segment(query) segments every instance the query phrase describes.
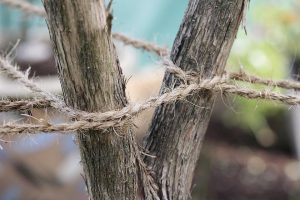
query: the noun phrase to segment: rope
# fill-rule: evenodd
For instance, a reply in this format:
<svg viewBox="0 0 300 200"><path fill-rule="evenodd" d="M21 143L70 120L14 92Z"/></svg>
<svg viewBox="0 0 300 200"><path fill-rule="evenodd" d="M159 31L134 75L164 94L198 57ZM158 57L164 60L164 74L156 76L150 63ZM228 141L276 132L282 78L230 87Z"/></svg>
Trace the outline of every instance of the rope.
<svg viewBox="0 0 300 200"><path fill-rule="evenodd" d="M264 78L252 75L249 74L244 71L240 70L239 72L226 72L230 79L234 81L234 80L238 81L247 82L251 84L259 84L264 85L270 87L275 87L284 89L288 89L297 91L300 90L300 82L291 80L278 80L264 79ZM189 71L187 72L183 71L183 70L172 63L172 61L165 59L163 63L167 68L168 71L176 76L182 80L186 81L184 82L190 81L194 82L198 80L200 76L197 73Z"/></svg>
<svg viewBox="0 0 300 200"><path fill-rule="evenodd" d="M93 129L103 129L115 126L121 126L128 122L134 116L147 109L158 106L164 103L170 103L178 100L183 99L192 94L203 89L210 90L215 92L219 91L226 93L236 94L251 99L266 99L284 102L284 103L294 105L300 104L300 98L287 95L283 95L268 91L258 91L242 88L228 83L229 79L228 76L215 76L214 78L202 80L200 83L183 84L166 93L159 96L150 98L142 103L135 103L127 106L120 110L110 111L102 113L89 113L86 117L90 119L97 116L97 121L81 120L71 123L54 125L47 123L41 125L23 124L7 124L0 126L0 134L14 133L15 134L21 133L48 132L56 132L54 131L66 132L78 130Z"/></svg>
<svg viewBox="0 0 300 200"><path fill-rule="evenodd" d="M277 81L269 79L263 79L263 78L252 75L249 74L243 71L241 71L239 72L229 73L230 79L247 82L254 84L260 84L273 87L279 87L281 88L295 90L295 91L300 90L300 83L296 81L288 80L279 80Z"/></svg>
<svg viewBox="0 0 300 200"><path fill-rule="evenodd" d="M131 38L123 34L117 33L113 33L112 35L114 39L118 40L122 42L126 45L130 45L138 49L142 49L146 51L152 52L158 55L159 56L164 57L169 55L169 52L167 48L164 48L152 43L147 42Z"/></svg>
<svg viewBox="0 0 300 200"><path fill-rule="evenodd" d="M279 87L285 89L300 90L300 83L295 81L291 81L281 80L276 81L268 79L262 79L262 78L250 75L245 72L241 72L237 73L233 72L234 73L227 73L232 82L232 80L235 80L247 82L255 84L261 84L272 87ZM242 89L235 85L235 90L229 90L229 88L223 90L222 93L231 93L245 97L255 99L255 98L271 100L278 101L286 104L293 105L299 105L297 97L275 93L273 92L249 90L249 95L245 94L245 89ZM51 101L44 99L33 99L29 100L19 100L15 101L5 100L0 100L0 112L4 112L18 110L26 110L34 108L42 108L51 106ZM186 73L178 67L176 67L173 65L168 65L167 66L165 62L166 70L173 74L182 80L186 83L189 81L195 82L199 81L199 77L191 72ZM99 118L99 114L95 113L93 117L90 113L84 113L85 120L91 120L90 118L96 122L95 118ZM79 114L74 114L73 117L76 116L83 115L83 111ZM64 103L60 101L60 105L64 105ZM90 115L91 117L87 117L86 115ZM66 109L71 110L71 107ZM77 111L71 111L74 113ZM100 119L101 122L104 119Z"/></svg>
<svg viewBox="0 0 300 200"><path fill-rule="evenodd" d="M43 108L48 107L50 106L50 102L44 99L33 99L31 100L19 100L15 101L3 100L0 101L0 112L5 112L17 110L21 111L22 110L29 110L33 108Z"/></svg>
<svg viewBox="0 0 300 200"><path fill-rule="evenodd" d="M152 97L145 101L140 103L132 103L120 110L114 110L102 113L89 113L82 111L76 110L65 105L63 101L54 95L44 91L28 78L29 71L22 73L5 58L0 57L0 71L6 74L11 78L18 81L40 97L39 99L30 100L22 100L16 101L4 100L0 101L0 111L24 110L36 107L40 108L50 106L66 114L75 121L67 123L57 124L54 125L41 119L37 125L29 124L19 124L11 123L0 126L0 134L10 134L46 132L67 132L79 130L94 129L103 129L115 126L121 126L127 123L131 123L130 119L146 109L156 107L164 103L169 103L186 98L188 96L205 89L214 92L228 93L238 95L250 99L262 99L275 101L290 105L300 105L300 98L295 96L286 95L266 90L259 91L240 87L233 80L268 86L277 87L287 89L300 90L300 82L283 80L275 81L269 79L265 79L242 72L236 73L228 73L208 79L204 79L195 72L185 72L175 65L169 60L165 59L164 64L168 71L183 81L183 84L175 88L170 88L170 91L155 97ZM136 48L143 49L165 58L169 53L168 49L159 46L148 42L134 39L119 33L114 33L113 37L126 45L130 45ZM27 13L45 17L45 13L43 9L32 5L29 3L18 0L0 0L0 3L17 8Z"/></svg>
<svg viewBox="0 0 300 200"><path fill-rule="evenodd" d="M173 73L186 83L174 89L173 88L173 93L171 92L163 94L162 97L169 93L173 100L176 95L179 99L182 95L187 97L186 92L190 93L192 91L185 89L196 84L196 89L217 90L222 92L235 94L249 98L257 98L278 101L291 105L299 105L299 98L294 96L286 95L268 91L259 91L237 87L237 85L229 84L231 77L237 78L236 74L230 75L217 76L212 79L201 80L199 76L190 72L185 72L178 67L177 67L169 61L168 63L163 63L167 66L167 70L171 73ZM44 97L44 102L40 104L37 100L30 103L29 101L18 101L18 104L22 104L22 109L32 108L32 105L42 107L46 104L50 104L53 107L69 115L69 116L91 121L105 121L109 118L122 118L127 112L131 113L126 109L135 110L143 109L144 110L149 108L147 105L154 100L151 98L144 103L145 105L141 108L137 109L137 105L126 107L122 111L118 111L106 112L105 116L100 113L89 113L81 111L77 111L65 105L62 100L51 94L44 91L36 85L33 81L29 80L27 76L28 72L24 74L18 70L15 66L11 65L10 62L5 59L0 57L0 71L4 72L11 78L18 81L38 95ZM283 88L294 89L299 89L299 83L294 81L279 81L273 82L270 80L266 80L256 77L256 79L251 78L249 79L244 75L239 80L249 80L256 83L257 82L268 83L268 85L278 85ZM5 100L0 102L0 110L9 110L9 108L13 109L14 102L9 103ZM185 84L190 81L194 84ZM167 98L164 102L169 102ZM216 85L220 86L216 89ZM225 86L224 83L228 83ZM295 85L295 88L291 87ZM155 99L159 99L157 96ZM119 114L115 113L119 112Z"/></svg>
<svg viewBox="0 0 300 200"><path fill-rule="evenodd" d="M64 102L54 95L43 90L41 88L28 78L30 67L25 73L25 74L18 70L16 66L14 66L6 59L2 57L0 57L0 72L4 73L9 77L14 80L16 80L36 94L45 98L51 105L53 107L61 111L70 115L73 115L73 117L76 115L74 110L66 106Z"/></svg>

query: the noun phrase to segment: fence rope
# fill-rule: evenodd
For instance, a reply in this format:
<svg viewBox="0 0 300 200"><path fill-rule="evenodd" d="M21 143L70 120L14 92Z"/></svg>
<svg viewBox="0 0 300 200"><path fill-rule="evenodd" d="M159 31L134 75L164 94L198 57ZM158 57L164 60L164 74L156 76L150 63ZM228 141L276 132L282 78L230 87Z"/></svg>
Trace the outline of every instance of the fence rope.
<svg viewBox="0 0 300 200"><path fill-rule="evenodd" d="M240 72L236 72L226 73L230 80L227 81L234 81L234 80L256 84L261 84L270 87L278 87L283 89L298 90L300 89L300 83L296 81L279 80L263 79L260 77L254 76L242 71ZM0 112L5 112L17 110L28 110L34 108L40 108L51 107L51 101L44 99L31 99L29 100L0 100ZM254 99L257 98L263 99L263 96L267 97L271 95L271 98L267 98L267 99L281 102L286 104L293 105L299 105L297 97L286 95L282 95L278 93L272 92L265 95L266 91L262 92L257 91L253 90L249 90L250 96ZM188 81L195 82L199 82L199 76L192 72L184 72L181 68L177 67L169 62L168 64L165 63L167 72L174 74L177 77L184 81L185 85ZM231 91L227 90L222 90L223 93L233 93L247 98L245 92ZM94 121L99 115L95 112L95 116L92 117ZM82 113L75 115L75 113L72 117L77 116L84 114ZM60 104L66 108L62 101ZM85 120L92 120L86 117ZM91 115L91 113L83 113L87 114ZM35 84L33 81L31 84ZM239 89L245 91L245 89ZM296 98L296 101L292 100ZM73 113L77 111L72 111ZM1 56L0 59L1 62Z"/></svg>
<svg viewBox="0 0 300 200"><path fill-rule="evenodd" d="M159 106L164 103L169 103L186 98L188 96L196 92L204 89L216 92L229 93L234 94L251 99L264 99L278 101L292 105L300 105L300 98L295 96L285 95L266 90L258 91L250 89L242 88L230 82L230 79L228 75L224 75L220 76L216 76L210 79L199 79L199 76L189 80L199 80L188 84L182 84L168 92L162 94L158 96L149 98L149 99L141 103L132 103L120 110L115 110L102 113L87 113L80 111L76 111L71 108L65 108L67 109L71 109L72 112L65 112L71 116L79 116L79 119L73 122L53 125L49 122L41 121L42 124L35 125L31 124L19 124L11 123L0 126L0 134L14 133L15 134L21 133L48 132L54 132L58 131L62 132L66 132L78 130L93 129L103 129L115 126L120 126L130 122L128 121L134 116L147 109ZM0 59L0 69L11 77L21 82L30 89L44 97L45 98L49 97L31 81L24 75L6 60ZM61 105L64 103L58 98L50 98L50 100L46 99L50 105ZM192 77L191 73L185 74L181 69L176 71L185 77ZM169 66L173 70L174 72L175 66ZM58 101L54 104L51 104L51 101ZM35 102L37 107L38 103L39 102Z"/></svg>
<svg viewBox="0 0 300 200"><path fill-rule="evenodd" d="M7 100L0 100L0 112L6 112L18 110L20 111L25 110L29 110L33 108L43 108L48 107L50 106L50 102L44 99L32 99L30 100L13 100L15 101Z"/></svg>
<svg viewBox="0 0 300 200"><path fill-rule="evenodd" d="M10 78L17 81L30 90L34 93L45 98L49 102L51 106L67 114L71 115L75 118L75 111L69 107L65 105L65 103L56 96L50 93L45 91L42 89L36 84L31 80L28 77L30 69L30 68L24 73L18 70L17 67L12 65L7 58L0 57L0 72L4 73Z"/></svg>
<svg viewBox="0 0 300 200"><path fill-rule="evenodd" d="M264 79L260 77L252 75L249 74L244 71L240 70L240 72L233 72L229 73L230 79L235 80L247 82L253 84L261 84L266 86L283 88L284 89L288 89L297 91L300 90L300 82L291 80L280 80Z"/></svg>
<svg viewBox="0 0 300 200"><path fill-rule="evenodd" d="M263 85L269 87L273 87L291 90L297 91L300 90L300 83L299 81L287 80L277 80L267 79L260 77L252 75L242 70L238 71L240 72L225 72L228 76L230 80L234 80L238 81L245 82L252 84L258 84ZM173 62L167 59L164 59L163 63L167 68L167 70L186 82L189 81L196 82L194 81L199 81L200 76L196 73L191 71L186 72L184 71L180 68L172 63Z"/></svg>
<svg viewBox="0 0 300 200"><path fill-rule="evenodd" d="M283 88L285 89L300 90L300 82L283 80L275 81L254 76L241 71L237 73L228 73L207 79L203 79L196 72L186 72L182 70L166 58L169 54L169 50L152 43L134 39L119 33L113 33L113 38L122 42L126 45L130 45L137 48L154 53L163 58L163 63L166 67L167 71L182 80L183 84L175 88L170 88L170 91L155 97L152 97L141 103L133 103L119 110L114 110L102 113L89 113L77 110L67 106L61 99L54 95L44 91L28 78L28 71L24 74L9 62L7 58L0 57L0 71L4 72L11 78L18 81L40 97L38 99L13 101L7 100L0 100L0 111L24 110L36 107L40 108L50 106L66 114L75 121L66 123L56 124L52 124L41 119L38 124L21 124L11 123L0 125L0 134L10 134L46 132L66 132L89 129L103 129L115 126L120 126L130 122L130 119L146 109L156 107L164 103L169 103L186 98L186 97L204 89L214 92L228 93L238 95L250 99L263 99L276 101L291 105L300 105L300 97L272 92L270 88L263 90L255 90L241 87L233 80L247 82L251 84L261 84L266 86ZM0 0L0 3L19 9L26 13L46 17L44 9L23 1L17 0Z"/></svg>
<svg viewBox="0 0 300 200"><path fill-rule="evenodd" d="M282 95L268 91L262 91L258 92L254 90L242 88L238 88L234 85L227 84L228 78L220 77L216 76L215 78L202 80L201 83L197 84L183 85L159 96L150 98L142 103L131 104L120 110L110 111L102 113L90 113L91 118L95 116L102 119L101 121L95 121L81 120L70 123L66 123L54 125L48 122L41 121L42 124L38 125L26 124L19 124L11 123L0 126L0 135L11 134L46 132L67 132L79 130L94 129L103 129L116 126L121 126L128 122L134 116L147 109L158 106L164 103L170 103L185 98L193 93L203 89L214 91L221 91L226 93L230 93L242 96L251 99L266 99L279 101L287 103L287 104L296 105L300 104L300 98L286 95Z"/></svg>
<svg viewBox="0 0 300 200"><path fill-rule="evenodd" d="M164 57L169 55L169 51L167 48L161 47L155 44L148 42L131 38L123 34L119 33L113 33L112 35L114 39L118 40L125 44L126 45L130 45L138 49L142 49L146 51L152 52L158 55L159 56Z"/></svg>

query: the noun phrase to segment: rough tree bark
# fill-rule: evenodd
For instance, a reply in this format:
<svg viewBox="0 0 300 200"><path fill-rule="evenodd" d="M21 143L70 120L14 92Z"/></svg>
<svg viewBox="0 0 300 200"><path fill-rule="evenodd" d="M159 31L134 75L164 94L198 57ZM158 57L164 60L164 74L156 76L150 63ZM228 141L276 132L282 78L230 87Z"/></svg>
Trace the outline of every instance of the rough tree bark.
<svg viewBox="0 0 300 200"><path fill-rule="evenodd" d="M123 107L127 102L124 90L124 82L112 42L111 43L110 27L107 23L103 0L44 0L48 21L48 25L56 54L59 74L65 100L68 105L80 110L91 111L105 111ZM145 146L149 153L157 157L154 159L146 156L144 161L153 172L153 177L158 187L158 194L161 199L189 199L194 170L200 151L202 140L207 127L215 97L210 91L199 91L198 93L190 96L187 100L160 106L156 110ZM190 70L197 71L204 79L222 73L239 26L242 19L247 0L190 0L189 5L173 46L171 57L172 61L184 70ZM111 129L104 131L98 131L92 130L78 133L78 140L89 193L91 199L137 199L136 165L134 157L134 148L131 144L133 140L130 127L122 127L117 130ZM179 80L172 75L166 72L161 93L180 84ZM145 188L144 199L155 199Z"/></svg>
<svg viewBox="0 0 300 200"><path fill-rule="evenodd" d="M59 75L65 101L68 105L78 109L91 112L100 111L106 111L120 108L124 106L127 102L125 95L125 85L110 34L110 26L106 19L106 13L103 0L44 0L44 5L46 10L48 26L51 38L53 42L58 68ZM109 129L101 131L97 130L81 131L78 134L78 141L90 199L95 200L112 199L110 200L123 199L136 199L137 188L136 177L136 167L133 152L131 128L126 126L118 129Z"/></svg>
<svg viewBox="0 0 300 200"><path fill-rule="evenodd" d="M193 176L196 163L198 159L203 138L207 128L211 112L216 95L209 91L204 90L190 96L184 101L178 101L175 103L162 105L156 109L146 142L146 152L157 157L156 158L146 157L144 159L149 168L154 172L154 178L159 188L159 195L161 199L189 199ZM204 78L209 78L222 73L238 30L248 0L190 0L188 7L174 43L171 54L171 60L178 66L185 71L190 70L196 71ZM166 71L161 89L162 93L177 86L181 82Z"/></svg>

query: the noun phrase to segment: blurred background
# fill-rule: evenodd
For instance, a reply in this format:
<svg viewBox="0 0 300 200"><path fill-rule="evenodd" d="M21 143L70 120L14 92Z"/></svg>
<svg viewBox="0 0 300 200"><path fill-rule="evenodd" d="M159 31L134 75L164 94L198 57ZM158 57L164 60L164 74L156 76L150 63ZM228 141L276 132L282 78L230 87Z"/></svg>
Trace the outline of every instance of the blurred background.
<svg viewBox="0 0 300 200"><path fill-rule="evenodd" d="M204 143L194 181L193 199L198 200L295 200L300 198L300 109L293 106L286 106L260 100L249 100L230 95L218 97ZM68 199L87 200L78 151L74 134L50 134L43 133L36 135L0 137L0 200ZM241 28L232 50L227 69L232 71L242 69L253 74L274 79L297 79L300 67L300 0L251 0L246 23L246 31ZM61 93L45 20L39 17L29 15L0 4L0 47L2 56L11 53L16 63L24 70L31 66L35 81L44 89L57 94ZM112 7L114 17L113 24L113 31L123 33L133 37L157 43L170 49L182 19L188 1L172 0L126 0L114 0ZM130 101L140 101L158 94L164 71L157 56L122 45L116 41L117 50L124 73L128 79L127 92ZM43 118L55 122L65 121L64 117L51 109L43 110L34 109L32 113L33 117L28 117L16 112L0 113L0 123L11 121L24 121L36 123L36 119ZM0 74L0 98L23 99L31 97L30 91ZM137 137L141 141L147 130L154 110L150 110L143 113L135 120ZM39 6L43 6L40 0L27 0ZM10 51L19 38L21 42L14 51Z"/></svg>

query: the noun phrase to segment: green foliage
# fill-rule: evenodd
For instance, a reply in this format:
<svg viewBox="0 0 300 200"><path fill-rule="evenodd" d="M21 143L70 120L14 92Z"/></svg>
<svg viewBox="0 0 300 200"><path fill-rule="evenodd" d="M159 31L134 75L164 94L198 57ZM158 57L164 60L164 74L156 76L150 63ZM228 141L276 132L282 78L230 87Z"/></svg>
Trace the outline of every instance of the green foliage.
<svg viewBox="0 0 300 200"><path fill-rule="evenodd" d="M233 47L231 55L229 60L227 69L231 71L236 71L242 69L252 74L267 78L275 79L283 79L288 77L290 72L290 64L294 58L300 56L300 48L298 44L300 44L300 11L299 13L300 4L295 1L276 1L257 1L252 1L248 18L247 29L248 33L246 37L244 31L240 31ZM251 129L256 136L264 130L270 131L265 118L276 114L281 111L284 107L274 103L260 100L254 101L236 97L231 104L236 112L229 111L224 114L224 119L228 125L234 125L246 129ZM278 91L280 89L269 86L266 90ZM262 89L262 86L256 85L254 89ZM243 86L251 87L251 85L239 83Z"/></svg>

